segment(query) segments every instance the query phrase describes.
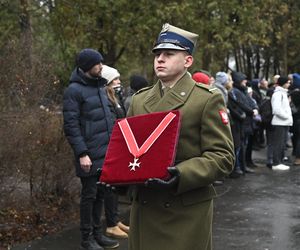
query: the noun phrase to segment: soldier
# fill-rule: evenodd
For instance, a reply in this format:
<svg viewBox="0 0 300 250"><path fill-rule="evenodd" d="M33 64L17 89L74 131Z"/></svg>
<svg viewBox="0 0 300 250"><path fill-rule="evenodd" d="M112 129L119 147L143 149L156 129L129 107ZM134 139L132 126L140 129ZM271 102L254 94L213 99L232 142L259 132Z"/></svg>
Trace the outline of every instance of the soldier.
<svg viewBox="0 0 300 250"><path fill-rule="evenodd" d="M161 111L176 110L180 111L182 118L176 157L174 166L168 168L171 177L167 181L155 178L149 180L143 185L136 186L133 195L133 201L130 220L129 250L161 250L170 249L183 250L190 249L197 250L212 249L212 233L213 199L216 194L212 184L216 180L229 174L232 170L234 163L234 154L232 138L225 105L222 96L218 90L203 84L195 83L187 71L193 64L193 53L198 35L165 23L153 50L154 56L154 69L159 81L152 86L142 89L134 95L128 112L129 116Z"/></svg>

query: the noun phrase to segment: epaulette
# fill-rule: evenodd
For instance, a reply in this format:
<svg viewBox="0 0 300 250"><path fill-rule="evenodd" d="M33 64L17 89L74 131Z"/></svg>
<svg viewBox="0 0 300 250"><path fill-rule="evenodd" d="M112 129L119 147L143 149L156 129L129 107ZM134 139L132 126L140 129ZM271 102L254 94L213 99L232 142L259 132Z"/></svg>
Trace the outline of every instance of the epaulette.
<svg viewBox="0 0 300 250"><path fill-rule="evenodd" d="M145 87L139 90L132 95L136 95L145 91L152 88L154 85L146 87Z"/></svg>
<svg viewBox="0 0 300 250"><path fill-rule="evenodd" d="M212 93L215 93L213 92L218 91L218 88L217 87L213 87L205 84L195 82L195 84L196 86L206 90Z"/></svg>

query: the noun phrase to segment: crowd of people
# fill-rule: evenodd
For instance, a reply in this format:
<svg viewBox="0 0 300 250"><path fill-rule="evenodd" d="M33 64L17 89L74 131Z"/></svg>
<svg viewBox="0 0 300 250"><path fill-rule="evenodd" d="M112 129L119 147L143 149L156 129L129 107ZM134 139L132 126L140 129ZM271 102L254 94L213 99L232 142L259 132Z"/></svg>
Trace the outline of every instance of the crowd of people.
<svg viewBox="0 0 300 250"><path fill-rule="evenodd" d="M296 166L300 165L300 107L300 75L296 73L286 76L274 75L270 82L264 78L258 79L248 79L246 75L241 72L217 72L214 78L208 71L199 71L193 73L192 78L199 83L210 85L218 88L222 94L228 111L235 148L235 165L230 177L237 178L247 173L254 173L257 166L253 161L252 156L252 151L266 148L265 166L273 170L289 170L290 168L287 162L291 163ZM288 147L292 147L292 155L288 156L286 153ZM215 184L221 184L223 180L219 180Z"/></svg>
<svg viewBox="0 0 300 250"><path fill-rule="evenodd" d="M255 147L267 146L266 166L273 170L288 170L289 166L285 165L285 149L289 136L292 135L294 164L300 166L300 106L299 75L285 76L275 76L270 85L266 79L256 79L250 80L241 72L219 72L214 76L203 69L192 74L187 70L193 65L193 53L199 35L165 23L152 50L154 57L154 70L158 80L156 84L150 86L143 76L133 74L130 78L130 89L125 96L119 71L103 63L104 59L100 53L93 49L83 49L77 56L76 67L70 76L70 83L65 91L63 107L65 134L74 152L76 171L81 183L80 219L81 249L96 250L117 248L119 244L117 238L129 238L129 250L165 249L212 249L212 231L213 199L216 195L212 185L228 176L236 178L247 173L254 173L255 164L252 158L252 152ZM168 179L151 178L142 185L134 185L130 188L132 204L130 219L130 227L124 224L118 214L118 196L110 185L98 182L113 127L117 119L142 114L173 110L178 109L182 117L174 166L168 166ZM104 231L101 218L103 207L105 212L106 227Z"/></svg>

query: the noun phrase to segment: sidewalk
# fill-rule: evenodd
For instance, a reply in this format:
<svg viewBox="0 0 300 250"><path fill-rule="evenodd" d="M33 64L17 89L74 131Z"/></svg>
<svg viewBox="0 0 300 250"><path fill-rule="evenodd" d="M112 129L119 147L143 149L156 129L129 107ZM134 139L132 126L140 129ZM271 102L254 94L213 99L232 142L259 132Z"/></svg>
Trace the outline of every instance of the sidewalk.
<svg viewBox="0 0 300 250"><path fill-rule="evenodd" d="M237 179L226 179L223 185L216 187L218 193L218 197L215 201L214 211L213 242L214 250L298 250L300 245L300 167L292 166L290 170L286 171L273 171L265 167L265 149L253 152L253 159L259 166L256 170L256 174L248 174ZM12 250L70 250L78 249L80 239L78 224L66 230L55 235L49 236L31 243L20 245L12 248ZM130 205L120 203L120 210L122 214L128 223ZM117 250L127 250L127 240L120 240L120 246ZM290 149L287 154L290 155Z"/></svg>

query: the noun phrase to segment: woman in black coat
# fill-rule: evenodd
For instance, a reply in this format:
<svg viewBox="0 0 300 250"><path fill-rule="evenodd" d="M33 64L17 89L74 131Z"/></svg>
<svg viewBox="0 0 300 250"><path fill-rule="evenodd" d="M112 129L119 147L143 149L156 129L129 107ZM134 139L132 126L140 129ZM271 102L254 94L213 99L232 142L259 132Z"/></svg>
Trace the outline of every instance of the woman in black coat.
<svg viewBox="0 0 300 250"><path fill-rule="evenodd" d="M110 67L104 64L102 70L102 75L107 81L106 87L105 87L107 94L109 100L112 105L111 112L115 119L125 118L126 114L125 109L122 100L122 88L120 78L120 74L117 69ZM107 192L105 196L104 204L106 220L107 227L106 230L106 235L111 237L118 238L128 238L129 227L122 223L119 218L118 205L118 194L111 192Z"/></svg>

